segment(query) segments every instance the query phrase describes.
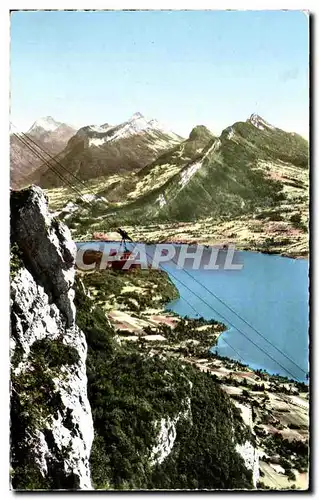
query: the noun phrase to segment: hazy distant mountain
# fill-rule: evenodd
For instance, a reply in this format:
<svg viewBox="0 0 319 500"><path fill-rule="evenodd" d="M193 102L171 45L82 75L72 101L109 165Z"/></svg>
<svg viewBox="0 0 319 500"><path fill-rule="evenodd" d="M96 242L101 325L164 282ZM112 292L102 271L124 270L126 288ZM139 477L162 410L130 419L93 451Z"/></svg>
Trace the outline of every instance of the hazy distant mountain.
<svg viewBox="0 0 319 500"><path fill-rule="evenodd" d="M73 127L64 123L56 121L50 116L37 120L26 133L26 136L32 139L41 148L43 157L48 158L44 151L46 151L52 155L56 155L64 149L69 139L73 136L76 131ZM39 157L34 153L13 134L10 137L11 154L10 163L11 185L14 188L19 188L29 183L28 180L31 174L35 172L43 162ZM27 138L21 134L17 134L26 142ZM30 142L31 147L37 149L35 145Z"/></svg>
<svg viewBox="0 0 319 500"><path fill-rule="evenodd" d="M151 162L162 152L172 148L183 140L180 136L168 130L155 120L148 120L140 113L135 113L130 119L118 125L105 124L100 126L90 125L79 129L69 142L64 150L59 156L59 160L67 170L83 180L109 176L115 173L121 173L139 170ZM37 183L42 187L49 188L63 185L63 181L44 164L36 173L32 181ZM62 174L67 176L65 169ZM74 178L70 178L74 183Z"/></svg>
<svg viewBox="0 0 319 500"><path fill-rule="evenodd" d="M28 131L27 134L31 136L43 144L49 152L55 153L65 146L69 139L73 136L76 131L76 129L65 123L55 121L52 117L48 116L40 119L35 122Z"/></svg>

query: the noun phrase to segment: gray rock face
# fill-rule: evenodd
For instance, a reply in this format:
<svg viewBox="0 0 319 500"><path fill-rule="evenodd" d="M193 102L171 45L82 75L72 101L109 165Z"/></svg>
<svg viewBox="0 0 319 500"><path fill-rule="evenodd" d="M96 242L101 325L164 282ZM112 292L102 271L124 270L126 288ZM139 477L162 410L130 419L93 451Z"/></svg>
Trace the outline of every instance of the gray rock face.
<svg viewBox="0 0 319 500"><path fill-rule="evenodd" d="M74 276L75 247L66 228L49 216L46 200L40 188L32 187L24 191L12 193L11 229L13 238L22 254L24 263L11 281L11 345L11 451L12 487L18 489L91 489L89 460L94 431L90 405L87 396L86 358L87 350L85 336L75 324L74 292L72 288Z"/></svg>
<svg viewBox="0 0 319 500"><path fill-rule="evenodd" d="M72 288L75 272L74 266L76 254L76 246L72 239L68 228L57 221L49 215L47 199L40 188L36 186L19 191L12 192L11 199L11 231L15 240L23 254L25 264L37 282L43 286L48 296L57 306L66 319L68 326L73 326L75 319L75 309L73 303L74 293Z"/></svg>
<svg viewBox="0 0 319 500"><path fill-rule="evenodd" d="M257 448L255 448L251 442L247 441L243 444L236 444L236 451L240 454L243 459L248 470L252 471L253 484L256 489L259 478L259 457Z"/></svg>

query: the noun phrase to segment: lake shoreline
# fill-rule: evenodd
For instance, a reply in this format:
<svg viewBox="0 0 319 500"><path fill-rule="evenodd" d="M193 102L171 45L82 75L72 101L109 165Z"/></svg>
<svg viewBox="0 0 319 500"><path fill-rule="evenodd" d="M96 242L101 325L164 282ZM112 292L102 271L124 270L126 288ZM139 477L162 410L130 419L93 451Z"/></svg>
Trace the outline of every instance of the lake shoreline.
<svg viewBox="0 0 319 500"><path fill-rule="evenodd" d="M309 388L304 384L281 377L271 375L261 370L255 370L233 359L209 353L212 343L207 347L207 334L212 334L217 344L220 335L227 331L227 327L219 322L215 327L206 320L204 324L184 324L182 315L174 311L169 311L169 305L177 296L172 287L169 297L163 302L163 291L166 295L168 286L177 288L166 271L148 272L134 270L128 273L108 271L97 273L79 273L88 292L106 313L116 332L116 337L121 345L133 343L144 356L160 355L186 364L190 364L199 371L207 372L228 395L231 400L240 411L243 420L255 436L261 475L259 489L267 488L276 489L307 489L308 485L307 467L304 457L290 453L290 442L305 450L308 442ZM152 301L153 306L148 303L139 313L136 308L138 302L142 305L145 298ZM278 472L278 463L284 472ZM150 288L152 283L153 293ZM117 315L113 314L116 309Z"/></svg>
<svg viewBox="0 0 319 500"><path fill-rule="evenodd" d="M266 255L277 255L285 258L289 258L295 260L309 260L309 252L305 253L290 253L286 251L279 251L274 248L265 250L261 248L257 248L253 246L246 246L240 245L236 246L236 243L231 243L235 245L234 252L248 252ZM208 249L209 248L216 248L222 250L228 249L226 244L225 248L220 244L207 244L200 242L195 242L192 240L175 241L173 240L158 241L154 240L146 241L135 241L134 239L133 244L137 244L154 245L158 244L177 245L186 245L193 246L198 245L203 246ZM118 245L121 244L121 239L116 240L114 239L110 240L104 239L95 239L97 240L89 239L82 239L84 240L78 239L74 242L77 244L94 243L92 244L99 243L114 244Z"/></svg>
<svg viewBox="0 0 319 500"><path fill-rule="evenodd" d="M288 263L297 260L297 259L291 259L290 257L280 255L278 252L276 254L264 253L256 251L250 252L246 250L238 251L243 253L242 254L245 258L244 267L241 272L243 272L242 278L243 286L247 286L247 274L248 276L248 285L250 288L251 277L251 273L253 273L255 277L254 280L256 283L264 281L265 277L265 272L268 273L268 271L265 271L268 267L270 272L272 272L272 279L276 281L273 282L276 283L278 273L284 264L285 264L283 269L288 269L284 272L291 274L291 265L293 265ZM215 298L220 301L218 298L218 293L222 297L224 297L224 301L228 302L227 298L225 298L222 291L224 287L220 288L220 281L222 284L224 279L222 274L217 274L215 269L214 283L215 281L214 289L215 293L213 293L212 300L209 296L209 303L212 307L206 308L206 302L201 303L199 309L195 310L193 306L186 299L186 303L178 306L179 310L174 310L173 307L168 304L167 305L171 312L174 311L174 313L181 317L187 316L191 318L195 319L201 316L207 320L212 319L217 320L219 319L219 323L225 319L227 324L227 317L229 320L229 311L227 310L226 318L225 316L220 319L218 318L218 311L221 305L216 303L217 307L217 310L214 309L214 304ZM200 296L204 293L209 292L210 282L211 276L210 278L206 278L203 271L199 270L200 275L198 277L194 271L194 275L195 276L191 275L192 271L191 267L186 274L183 273L182 278L177 274L176 280L174 279L175 269L169 267L169 261L168 264L161 266L162 270L169 278L170 275L173 280L175 288L179 291L179 295L182 300L185 300L183 296L186 292L186 296L193 293L194 289L194 285L199 285L206 282L205 280L209 279L206 284L205 291L201 287L199 294ZM276 367L267 369L267 363L265 367L262 363L258 362L258 355L255 361L251 359L252 366L256 366L263 369L266 368L269 374L278 373L278 371L281 375L285 375L280 369L276 372ZM106 244L106 245L119 244L119 242L114 240L112 241L92 241L92 243L100 243L101 245ZM241 319L240 315L236 314L237 317L233 320L236 324L230 324L229 328L233 327L235 330L234 334L236 335L239 326L236 326L238 322L237 316L240 320ZM237 276L234 283L234 276L229 276L230 281L229 284L227 279L228 286L232 287L236 282ZM258 280L258 267L264 268L264 271L260 275ZM288 282L286 284L286 288L288 291L291 286L291 279L288 279ZM148 273L150 271L145 269L139 269L142 277L144 272ZM266 257L266 254L275 259L272 265L271 260ZM199 296L195 293L194 297L191 298L195 300L194 306L196 303L196 301ZM248 306L246 305L240 314L245 310L250 307L250 303L248 301ZM153 312L155 315L161 314L160 309ZM234 358L233 353L229 354L229 348L226 355ZM264 255L264 259L261 260L261 265L258 263L262 255ZM298 269L293 266L293 273L295 274L294 268L298 271L300 265L298 265ZM267 323L265 327L272 328L271 324ZM186 312L180 311L180 307L184 307ZM227 332L227 327L223 330L224 336ZM250 318L251 323L255 325L253 318ZM185 285L187 289L183 290L183 284L186 283ZM80 247L82 243L78 242L78 247ZM285 282L282 285L283 290L285 287ZM272 271L272 267L277 270L274 272ZM194 279L191 283L188 278ZM95 250L96 253L101 253L101 249L99 252ZM303 261L308 259L298 259ZM235 290L235 294L233 298L237 296ZM223 332L219 331L219 336ZM150 252L152 253L154 249L151 249ZM218 338L217 342L213 345L218 344ZM275 353L276 358L277 360L277 353ZM176 270L178 274L180 270ZM226 286L226 282L222 286ZM283 327L287 329L287 325ZM276 365L280 365L279 361ZM277 259L274 258L277 254ZM145 278L147 282L147 275ZM239 292L238 288L235 289ZM253 300L251 297L250 302ZM152 272L156 272L154 269ZM204 306L204 312L202 311ZM236 348L236 342L234 346ZM268 345L267 347L267 353L268 351ZM241 351L240 347L238 351ZM239 356L237 359L241 359ZM296 381L298 378L296 375ZM261 291L264 289L263 286ZM215 295L216 292L217 298ZM247 344L247 341L244 342ZM221 266L221 270L223 269ZM174 271L173 273L170 271ZM249 315L245 318L249 317ZM251 257L256 256L253 258ZM228 299L232 300L231 298ZM191 312L190 307L192 310Z"/></svg>
<svg viewBox="0 0 319 500"><path fill-rule="evenodd" d="M243 257L243 266L240 273L222 272L209 275L203 271L192 271L185 274L177 271L171 275L176 287L188 300L176 302L168 307L179 314L194 317L193 310L206 318L212 317L227 324L227 328L218 342L219 354L238 360L242 359L255 369L266 369L269 374L279 374L297 380L305 381L308 370L308 285L308 262L304 260L296 260L273 255L268 257L257 252L248 252ZM176 281L173 279L176 272ZM192 307L188 304L189 299Z"/></svg>
<svg viewBox="0 0 319 500"><path fill-rule="evenodd" d="M272 374L268 371L254 368L235 359L212 353L213 345L204 356L182 356L182 361L190 364L200 371L209 373L227 394L235 405L241 412L242 419L256 438L256 447L259 464L260 479L257 490L269 489L274 490L288 490L293 489L304 490L308 489L308 466L303 458L291 455L289 443L294 442L298 446L304 446L304 453L306 453L309 434L309 386L292 379ZM221 336L230 330L225 326L216 339L216 347ZM280 448L276 448L278 441ZM177 316L182 316L174 311Z"/></svg>

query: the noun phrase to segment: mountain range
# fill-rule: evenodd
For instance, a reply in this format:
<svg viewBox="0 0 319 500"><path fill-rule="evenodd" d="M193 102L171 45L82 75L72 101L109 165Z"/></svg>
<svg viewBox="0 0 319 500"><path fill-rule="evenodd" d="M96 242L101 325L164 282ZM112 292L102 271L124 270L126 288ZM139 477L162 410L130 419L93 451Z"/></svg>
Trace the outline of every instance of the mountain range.
<svg viewBox="0 0 319 500"><path fill-rule="evenodd" d="M89 125L79 129L70 139L59 155L59 160L64 166L63 174L73 182L75 177L86 181L95 178L109 176L116 173L133 172L142 168L155 159L159 154L181 142L182 138L176 134L166 129L155 120L148 120L140 113L135 113L130 119L118 125L110 125L106 123L102 125ZM32 173L28 180L41 186L47 188L63 186L63 180L53 172L48 164L44 164L38 169ZM49 165L56 166L55 162L49 160Z"/></svg>
<svg viewBox="0 0 319 500"><path fill-rule="evenodd" d="M285 231L293 230L289 236L296 238L296 231L306 235L308 218L309 146L307 141L297 134L283 131L255 113L246 120L237 122L224 129L218 137L202 125L195 126L186 139L160 125L156 120L150 120L136 112L129 120L117 125L89 125L75 131L70 127L49 117L36 122L26 134L51 154L43 164L37 157L32 163L32 154L23 144L19 144L19 156L16 150L18 139L15 135L11 143L11 177L13 187L30 184L38 184L47 190L52 210L62 218L66 218L71 229L79 237L88 232L105 230L118 224L138 227L152 223L172 223L219 219L231 221L239 217L246 217L246 224L256 217L264 218L273 232L274 223L278 222L278 236L283 229L279 227L281 221L286 224ZM26 166L27 159L31 162L31 167ZM303 241L302 254L306 251ZM263 235L263 227L258 230Z"/></svg>
<svg viewBox="0 0 319 500"><path fill-rule="evenodd" d="M195 127L189 138L174 149L161 155L155 162L138 172L135 188L128 196L130 214L138 217L141 213L164 220L191 220L202 216L233 215L239 212L249 212L257 207L275 204L284 198L283 189L285 181L285 174L281 175L273 170L289 165L306 170L308 163L308 142L296 134L291 134L274 127L261 118L254 114L245 122L238 122L225 129L219 137L214 137L205 127ZM127 212L126 206L118 210Z"/></svg>

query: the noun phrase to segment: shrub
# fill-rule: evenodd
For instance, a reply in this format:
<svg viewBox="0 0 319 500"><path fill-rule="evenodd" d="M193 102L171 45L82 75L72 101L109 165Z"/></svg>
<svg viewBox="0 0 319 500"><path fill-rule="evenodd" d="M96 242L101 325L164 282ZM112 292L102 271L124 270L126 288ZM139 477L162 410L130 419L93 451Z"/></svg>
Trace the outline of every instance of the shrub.
<svg viewBox="0 0 319 500"><path fill-rule="evenodd" d="M76 364L79 360L79 353L74 347L66 345L60 340L55 340L43 339L37 341L33 343L31 350L31 355L33 355L36 360L37 364L51 368L56 368L65 365Z"/></svg>
<svg viewBox="0 0 319 500"><path fill-rule="evenodd" d="M10 279L13 280L19 270L24 265L23 260L23 256L22 252L18 246L16 242L11 245L10 252Z"/></svg>

